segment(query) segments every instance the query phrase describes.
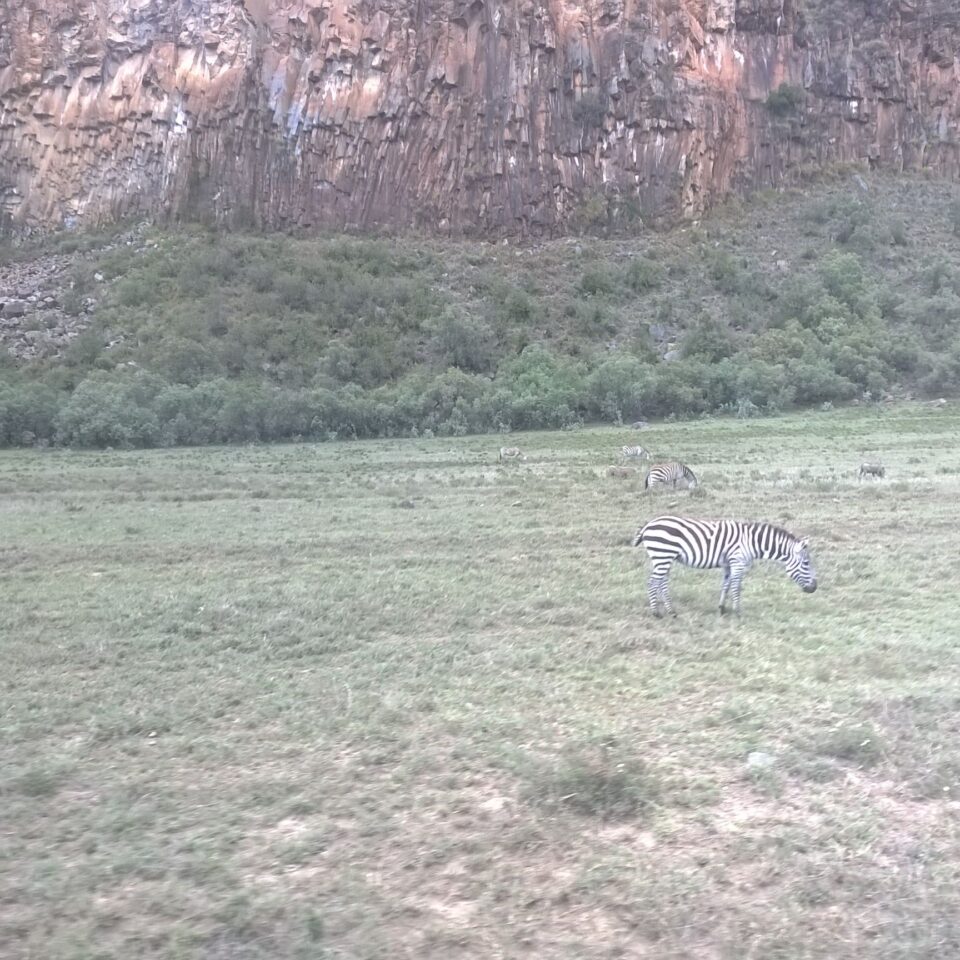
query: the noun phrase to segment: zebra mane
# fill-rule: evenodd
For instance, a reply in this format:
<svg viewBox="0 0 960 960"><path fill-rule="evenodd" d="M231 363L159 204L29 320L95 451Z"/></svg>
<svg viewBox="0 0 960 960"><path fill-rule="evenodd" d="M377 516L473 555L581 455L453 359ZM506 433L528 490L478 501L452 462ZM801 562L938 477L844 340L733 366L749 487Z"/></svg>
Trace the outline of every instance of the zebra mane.
<svg viewBox="0 0 960 960"><path fill-rule="evenodd" d="M775 537L779 538L787 545L792 547L799 542L801 538L779 526L768 522L757 522L757 526L765 526L769 528Z"/></svg>

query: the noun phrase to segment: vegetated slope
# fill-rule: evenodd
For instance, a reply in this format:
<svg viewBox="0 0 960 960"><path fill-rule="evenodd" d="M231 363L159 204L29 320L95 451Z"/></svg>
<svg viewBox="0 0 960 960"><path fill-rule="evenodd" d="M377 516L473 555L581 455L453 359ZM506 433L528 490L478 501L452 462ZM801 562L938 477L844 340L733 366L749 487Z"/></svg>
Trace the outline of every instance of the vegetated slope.
<svg viewBox="0 0 960 960"><path fill-rule="evenodd" d="M704 222L667 233L615 239L572 238L529 247L403 239L312 238L183 230L116 245L67 234L44 254L74 252L72 265L62 269L61 306L90 325L62 349L49 340L43 357L8 361L0 406L0 430L7 445L42 438L81 444L164 444L303 437L408 435L421 430L450 433L737 411L742 415L892 392L950 393L960 387L960 187L942 182L843 174L802 192L763 195L729 205ZM24 325L41 328L32 343L42 342L43 310L5 321L7 343L22 344ZM98 302L92 318L82 312L90 297Z"/></svg>

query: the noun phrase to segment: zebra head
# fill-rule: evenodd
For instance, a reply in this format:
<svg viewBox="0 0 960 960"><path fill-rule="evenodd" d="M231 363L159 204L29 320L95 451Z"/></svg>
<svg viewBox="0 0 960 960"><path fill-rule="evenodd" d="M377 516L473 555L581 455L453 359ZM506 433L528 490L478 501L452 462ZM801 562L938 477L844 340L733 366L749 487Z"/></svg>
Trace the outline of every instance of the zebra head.
<svg viewBox="0 0 960 960"><path fill-rule="evenodd" d="M811 593L817 589L817 581L809 551L809 542L807 538L803 538L796 541L790 549L785 561L786 571L789 577L802 588L804 592Z"/></svg>

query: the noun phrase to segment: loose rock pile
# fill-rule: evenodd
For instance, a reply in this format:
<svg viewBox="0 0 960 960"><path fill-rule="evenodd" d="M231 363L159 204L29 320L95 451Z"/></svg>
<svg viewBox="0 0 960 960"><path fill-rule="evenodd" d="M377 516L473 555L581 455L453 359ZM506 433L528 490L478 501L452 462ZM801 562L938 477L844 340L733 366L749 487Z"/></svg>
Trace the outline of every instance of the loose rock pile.
<svg viewBox="0 0 960 960"><path fill-rule="evenodd" d="M138 253L145 249L145 223L132 230L104 244L98 250L69 253L41 254L33 258L0 263L0 349L6 349L16 360L24 362L39 359L60 357L67 346L91 325L100 297L93 295L78 295L71 275L75 266L81 263L90 263L107 251L121 245L132 246ZM97 272L92 275L97 286L108 283L103 274ZM69 313L64 307L69 303Z"/></svg>

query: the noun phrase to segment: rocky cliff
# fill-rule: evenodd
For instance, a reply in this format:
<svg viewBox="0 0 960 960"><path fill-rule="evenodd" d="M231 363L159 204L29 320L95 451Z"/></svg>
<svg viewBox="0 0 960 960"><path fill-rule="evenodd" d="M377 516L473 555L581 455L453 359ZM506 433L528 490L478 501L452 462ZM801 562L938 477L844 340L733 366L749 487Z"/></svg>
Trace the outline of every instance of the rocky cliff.
<svg viewBox="0 0 960 960"><path fill-rule="evenodd" d="M839 160L893 168L926 168L953 178L960 176L960 3L950 0L172 0L0 0L0 217L19 231L130 217L198 217L279 227L414 227L454 233L539 234L561 230L572 220L692 215L729 190L775 185Z"/></svg>

